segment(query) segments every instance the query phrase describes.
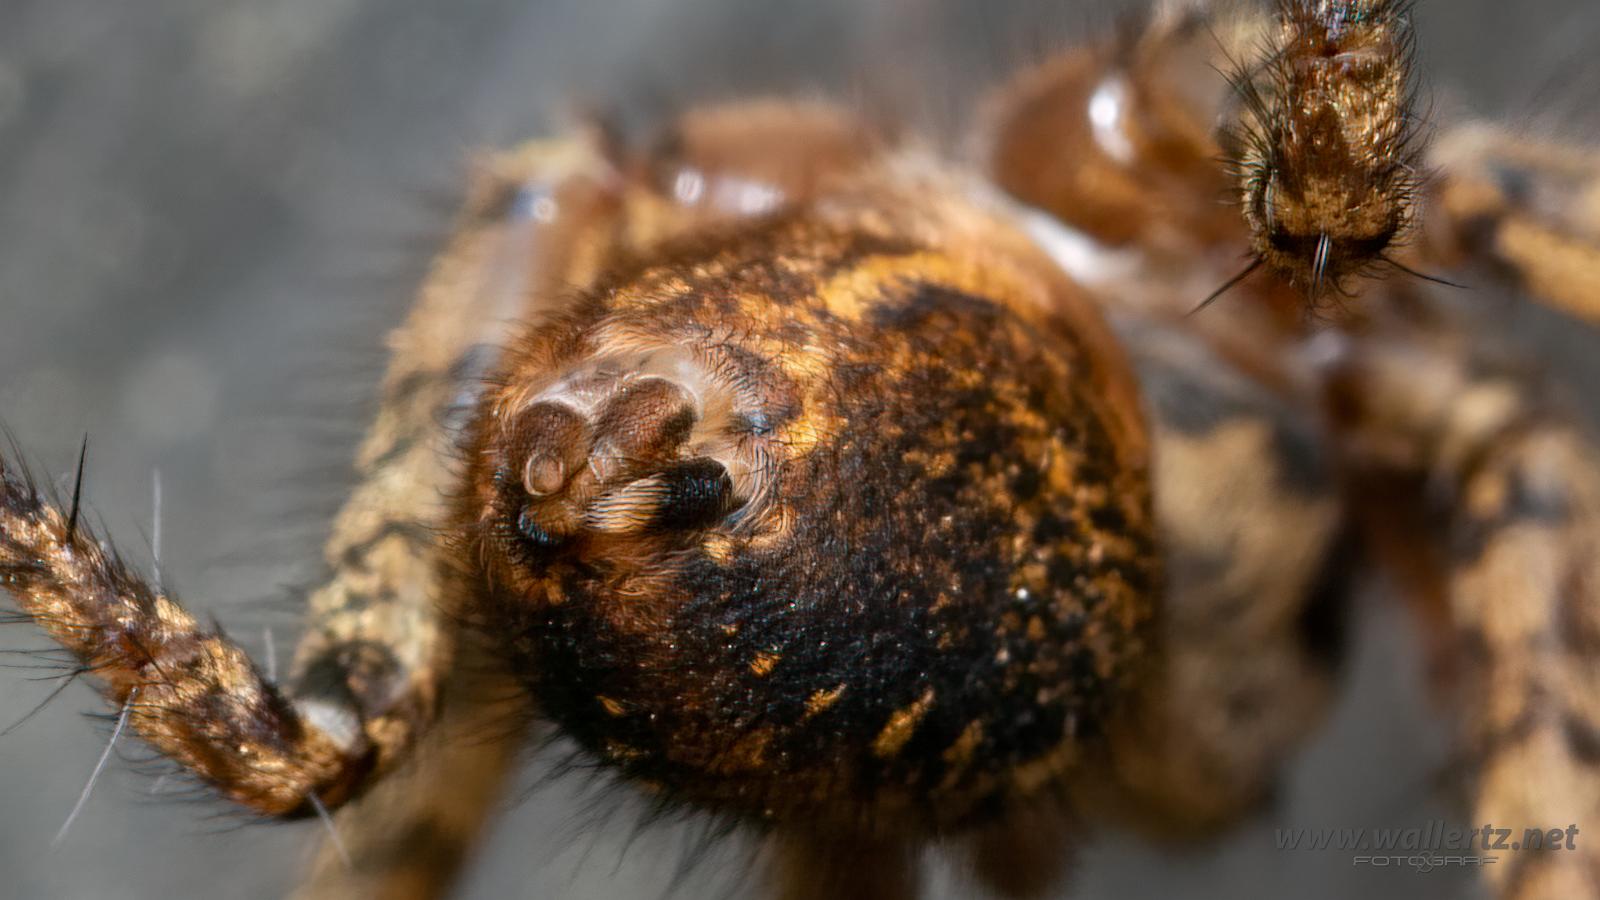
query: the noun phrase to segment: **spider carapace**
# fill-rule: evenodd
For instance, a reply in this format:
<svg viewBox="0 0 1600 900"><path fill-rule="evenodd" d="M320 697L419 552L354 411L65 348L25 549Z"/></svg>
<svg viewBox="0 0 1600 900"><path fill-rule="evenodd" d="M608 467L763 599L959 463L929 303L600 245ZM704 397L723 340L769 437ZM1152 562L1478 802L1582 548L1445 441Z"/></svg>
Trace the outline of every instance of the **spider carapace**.
<svg viewBox="0 0 1600 900"><path fill-rule="evenodd" d="M598 128L493 157L477 174L458 227L401 329L351 497L337 520L292 677L272 684L228 638L204 627L118 557L7 460L0 500L0 578L24 614L80 659L135 734L225 797L269 817L338 810L343 845L320 856L303 896L432 897L444 892L496 802L527 730L546 720L631 791L759 833L766 851L748 890L790 898L914 898L923 846L950 849L982 891L1040 897L1062 881L1071 844L1111 821L1167 838L1201 835L1257 809L1330 698L1341 614L1356 565L1392 571L1431 630L1471 771L1464 803L1474 818L1539 826L1583 820L1600 806L1593 735L1599 733L1600 458L1589 436L1506 359L1478 322L1409 278L1355 280L1367 270L1478 267L1592 314L1600 218L1572 208L1600 182L1600 166L1573 149L1516 142L1479 126L1443 134L1429 181L1410 94L1410 11L1401 0L1281 0L1269 16L1168 5L1111 41L1066 52L999 91L982 113L980 158L959 164L820 102L758 101L692 110L641 151ZM1600 898L1596 852L1584 847L1486 871L1502 898ZM1307 302L1362 290L1339 329L1308 324ZM1198 316L1189 313L1243 263L1264 270ZM1561 179L1587 184L1588 193L1510 189ZM1231 85L1213 70L1239 59Z"/></svg>

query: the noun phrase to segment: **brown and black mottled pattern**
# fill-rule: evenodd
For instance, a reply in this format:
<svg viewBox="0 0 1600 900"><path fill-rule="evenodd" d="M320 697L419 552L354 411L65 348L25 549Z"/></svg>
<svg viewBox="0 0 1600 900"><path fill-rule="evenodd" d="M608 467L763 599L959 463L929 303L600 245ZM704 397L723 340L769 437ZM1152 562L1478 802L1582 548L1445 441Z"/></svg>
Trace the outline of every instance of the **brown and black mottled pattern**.
<svg viewBox="0 0 1600 900"><path fill-rule="evenodd" d="M1515 830L1581 826L1600 805L1600 781L1592 736L1600 730L1600 614L1593 599L1600 584L1600 449L1554 397L1535 394L1516 367L1476 347L1439 340L1371 340L1355 348L1338 366L1331 386L1358 458L1367 466L1408 467L1425 472L1430 490L1418 499L1442 526L1436 537L1448 604L1447 661L1458 679L1452 684L1466 766L1471 821ZM1484 872L1497 898L1591 897L1600 881L1600 849L1579 840L1572 851L1518 852Z"/></svg>
<svg viewBox="0 0 1600 900"><path fill-rule="evenodd" d="M28 614L85 663L156 748L263 813L304 814L311 796L331 806L376 783L340 822L351 864L324 851L306 897L437 896L503 789L529 694L597 756L661 797L768 822L785 900L914 897L926 830L986 822L965 833L978 880L1007 896L1040 893L1061 873L1060 845L1109 818L1083 784L1125 788L1147 831L1214 834L1267 793L1326 698L1325 644L1304 639L1337 605L1340 517L1376 493L1363 484L1342 510L1328 457L1439 489L1438 507L1376 534L1447 545L1449 593L1437 603L1464 664L1463 729L1480 758L1474 816L1558 827L1597 808L1600 453L1505 377L1444 370L1462 357L1405 332L1394 367L1366 381L1371 418L1331 433L1289 372L1300 324L1256 315L1184 319L1182 342L1230 337L1229 353L1166 356L1132 331L1115 336L1013 227L976 209L968 175L935 178L870 128L828 108L749 103L691 115L642 158L603 135L534 145L492 163L404 328L352 494L329 543L330 580L315 594L292 695L265 684L238 649L141 581L14 476L0 495L0 576ZM1202 82L1214 46L1243 46L1171 3L1145 36L1085 51L1023 78L999 106L990 180L1119 253L1061 258L1114 311L1189 309L1220 263L1246 250L1304 287L1357 271L1413 232L1416 131L1408 89L1410 30L1405 0L1278 0L1278 46L1246 69L1267 76L1240 123L1257 137L1237 152L1246 222L1219 204L1210 123L1230 114ZM1594 314L1594 155L1583 149L1525 154L1469 147L1433 203L1459 259L1490 259L1550 303ZM1594 852L1520 857L1489 872L1506 898L1595 897ZM465 664L457 617L481 623L522 670L515 697L490 700ZM467 448L454 439L512 319L533 323L486 391ZM1153 422L1153 468L1119 345L1138 349ZM1102 88L1121 113L1110 127L1085 116ZM1388 325L1375 314L1353 342L1375 349ZM1280 312L1283 285L1244 287ZM466 541L428 540L453 523Z"/></svg>
<svg viewBox="0 0 1600 900"><path fill-rule="evenodd" d="M1158 537L1167 579L1160 634L1161 670L1130 715L1118 721L1104 766L1081 790L1084 807L1100 808L1146 832L1170 839L1199 839L1255 810L1268 800L1284 763L1323 719L1331 701L1352 561L1341 535L1346 527L1328 435L1310 408L1292 403L1281 378L1260 378L1262 358L1233 359L1195 330L1140 317L1119 315L1113 320L1137 367L1152 429Z"/></svg>
<svg viewBox="0 0 1600 900"><path fill-rule="evenodd" d="M1147 474L1102 386L1104 361L1051 314L1036 285L987 273L984 294L959 251L881 239L866 228L796 217L717 242L692 244L591 294L570 317L532 332L502 380L505 401L480 421L466 520L499 590L485 621L509 639L545 712L600 759L680 800L767 822L837 823L857 830L953 826L1000 813L1009 799L1032 795L1065 771L1130 687L1146 643L1157 585ZM626 546L586 533L524 537L510 524L530 498L504 470L520 464L493 445L503 419L514 415L527 383L605 352L604 335L620 332L692 353L761 407L726 426L771 453L771 498L694 528L653 528ZM844 301L827 291L860 274Z"/></svg>
<svg viewBox="0 0 1600 900"><path fill-rule="evenodd" d="M1450 539L1453 599L1464 679L1463 694L1475 700L1462 719L1473 753L1473 814L1483 821L1522 829L1582 826L1600 804L1594 736L1600 728L1600 663L1600 616L1590 601L1600 583L1600 459L1589 437L1566 422L1535 416L1490 438L1461 476L1459 508ZM1600 882L1600 850L1579 842L1572 850L1516 853L1488 876L1506 899L1582 896Z"/></svg>

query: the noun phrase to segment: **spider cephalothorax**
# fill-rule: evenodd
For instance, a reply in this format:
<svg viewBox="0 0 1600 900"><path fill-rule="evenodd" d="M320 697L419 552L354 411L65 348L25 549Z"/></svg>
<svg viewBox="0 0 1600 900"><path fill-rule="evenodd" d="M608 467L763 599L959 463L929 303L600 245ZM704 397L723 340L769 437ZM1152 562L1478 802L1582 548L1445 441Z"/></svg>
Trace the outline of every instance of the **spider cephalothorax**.
<svg viewBox="0 0 1600 900"><path fill-rule="evenodd" d="M1230 162L1241 177L1243 213L1252 233L1251 250L1259 262L1314 296L1328 289L1340 290L1352 275L1376 266L1414 225L1413 206L1420 190L1423 146L1413 91L1414 43L1409 0L1281 0L1272 48L1264 62L1252 61L1234 77L1245 105Z"/></svg>

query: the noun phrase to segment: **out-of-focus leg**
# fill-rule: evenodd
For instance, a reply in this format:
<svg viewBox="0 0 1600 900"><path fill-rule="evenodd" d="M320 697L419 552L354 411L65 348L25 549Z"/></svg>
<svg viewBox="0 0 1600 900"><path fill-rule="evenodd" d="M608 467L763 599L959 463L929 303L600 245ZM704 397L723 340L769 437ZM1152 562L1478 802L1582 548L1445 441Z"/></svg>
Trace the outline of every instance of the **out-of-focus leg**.
<svg viewBox="0 0 1600 900"><path fill-rule="evenodd" d="M788 832L771 837L772 877L777 900L917 900L920 880L917 847L906 842L841 835L804 834Z"/></svg>
<svg viewBox="0 0 1600 900"><path fill-rule="evenodd" d="M1429 204L1430 217L1422 257L1422 265L1483 267L1518 284L1535 299L1590 322L1600 323L1600 149L1531 140L1485 125L1473 125L1448 133L1437 141L1430 161L1439 174Z"/></svg>
<svg viewBox="0 0 1600 900"><path fill-rule="evenodd" d="M1324 432L1308 412L1251 377L1190 331L1165 326L1124 324L1119 330L1134 356L1154 428L1156 508L1168 576L1162 628L1162 665L1154 672L1142 701L1111 731L1106 769L1112 776L1077 787L1084 801L1161 838L1201 838L1249 813L1269 798L1287 758L1321 720L1331 698L1333 671L1338 662L1346 585L1341 575L1352 563L1342 555L1342 506Z"/></svg>
<svg viewBox="0 0 1600 900"><path fill-rule="evenodd" d="M1585 829L1600 807L1600 446L1591 434L1514 371L1468 353L1458 341L1430 336L1397 342L1378 340L1356 345L1332 381L1336 408L1348 420L1352 454L1368 467L1416 471L1426 476L1425 502L1442 529L1437 557L1443 560L1447 670L1455 675L1448 692L1458 713L1463 752L1469 763L1469 824L1489 828L1473 849L1498 861L1482 870L1497 896L1509 900L1578 900L1600 897L1600 847L1567 828Z"/></svg>
<svg viewBox="0 0 1600 900"><path fill-rule="evenodd" d="M962 842L976 880L995 895L1008 900L1030 900L1048 896L1062 884L1071 865L1073 854L1074 822L1061 807L1046 803L1011 811L1005 819L979 828Z"/></svg>
<svg viewBox="0 0 1600 900"><path fill-rule="evenodd" d="M458 467L457 440L485 375L518 323L569 296L572 288L592 278L611 246L591 233L609 234L607 170L591 141L538 142L484 164L472 188L457 231L428 276L408 320L388 338L393 360L384 380L377 416L356 459L359 481L336 520L325 552L330 577L309 597L308 626L297 653L292 679L297 694L328 720L364 735L374 748L379 770L394 763L434 716L439 678L450 667L455 619L471 615L473 585L458 583L443 536Z"/></svg>

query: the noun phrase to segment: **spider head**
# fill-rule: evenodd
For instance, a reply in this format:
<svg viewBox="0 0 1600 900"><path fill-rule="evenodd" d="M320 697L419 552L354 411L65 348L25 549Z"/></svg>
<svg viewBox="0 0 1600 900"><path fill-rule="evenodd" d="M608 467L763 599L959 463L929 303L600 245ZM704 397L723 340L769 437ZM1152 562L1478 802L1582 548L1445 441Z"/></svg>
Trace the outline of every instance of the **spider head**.
<svg viewBox="0 0 1600 900"><path fill-rule="evenodd" d="M1234 75L1244 114L1238 127L1229 131L1231 168L1242 181L1244 213L1251 233L1251 250L1259 263L1307 293L1314 303L1328 292L1345 293L1347 280L1389 258L1385 255L1411 228L1422 168L1424 136L1414 112L1414 41L1408 3L1366 0L1355 3L1280 3L1271 57L1258 67Z"/></svg>
<svg viewBox="0 0 1600 900"><path fill-rule="evenodd" d="M1376 177L1365 171L1352 175L1350 171L1305 171L1283 166L1269 167L1264 175L1253 180L1246 186L1245 207L1253 254L1264 266L1308 293L1314 301L1330 292L1342 293L1346 282L1384 258L1406 231L1411 216L1412 194L1394 175Z"/></svg>

